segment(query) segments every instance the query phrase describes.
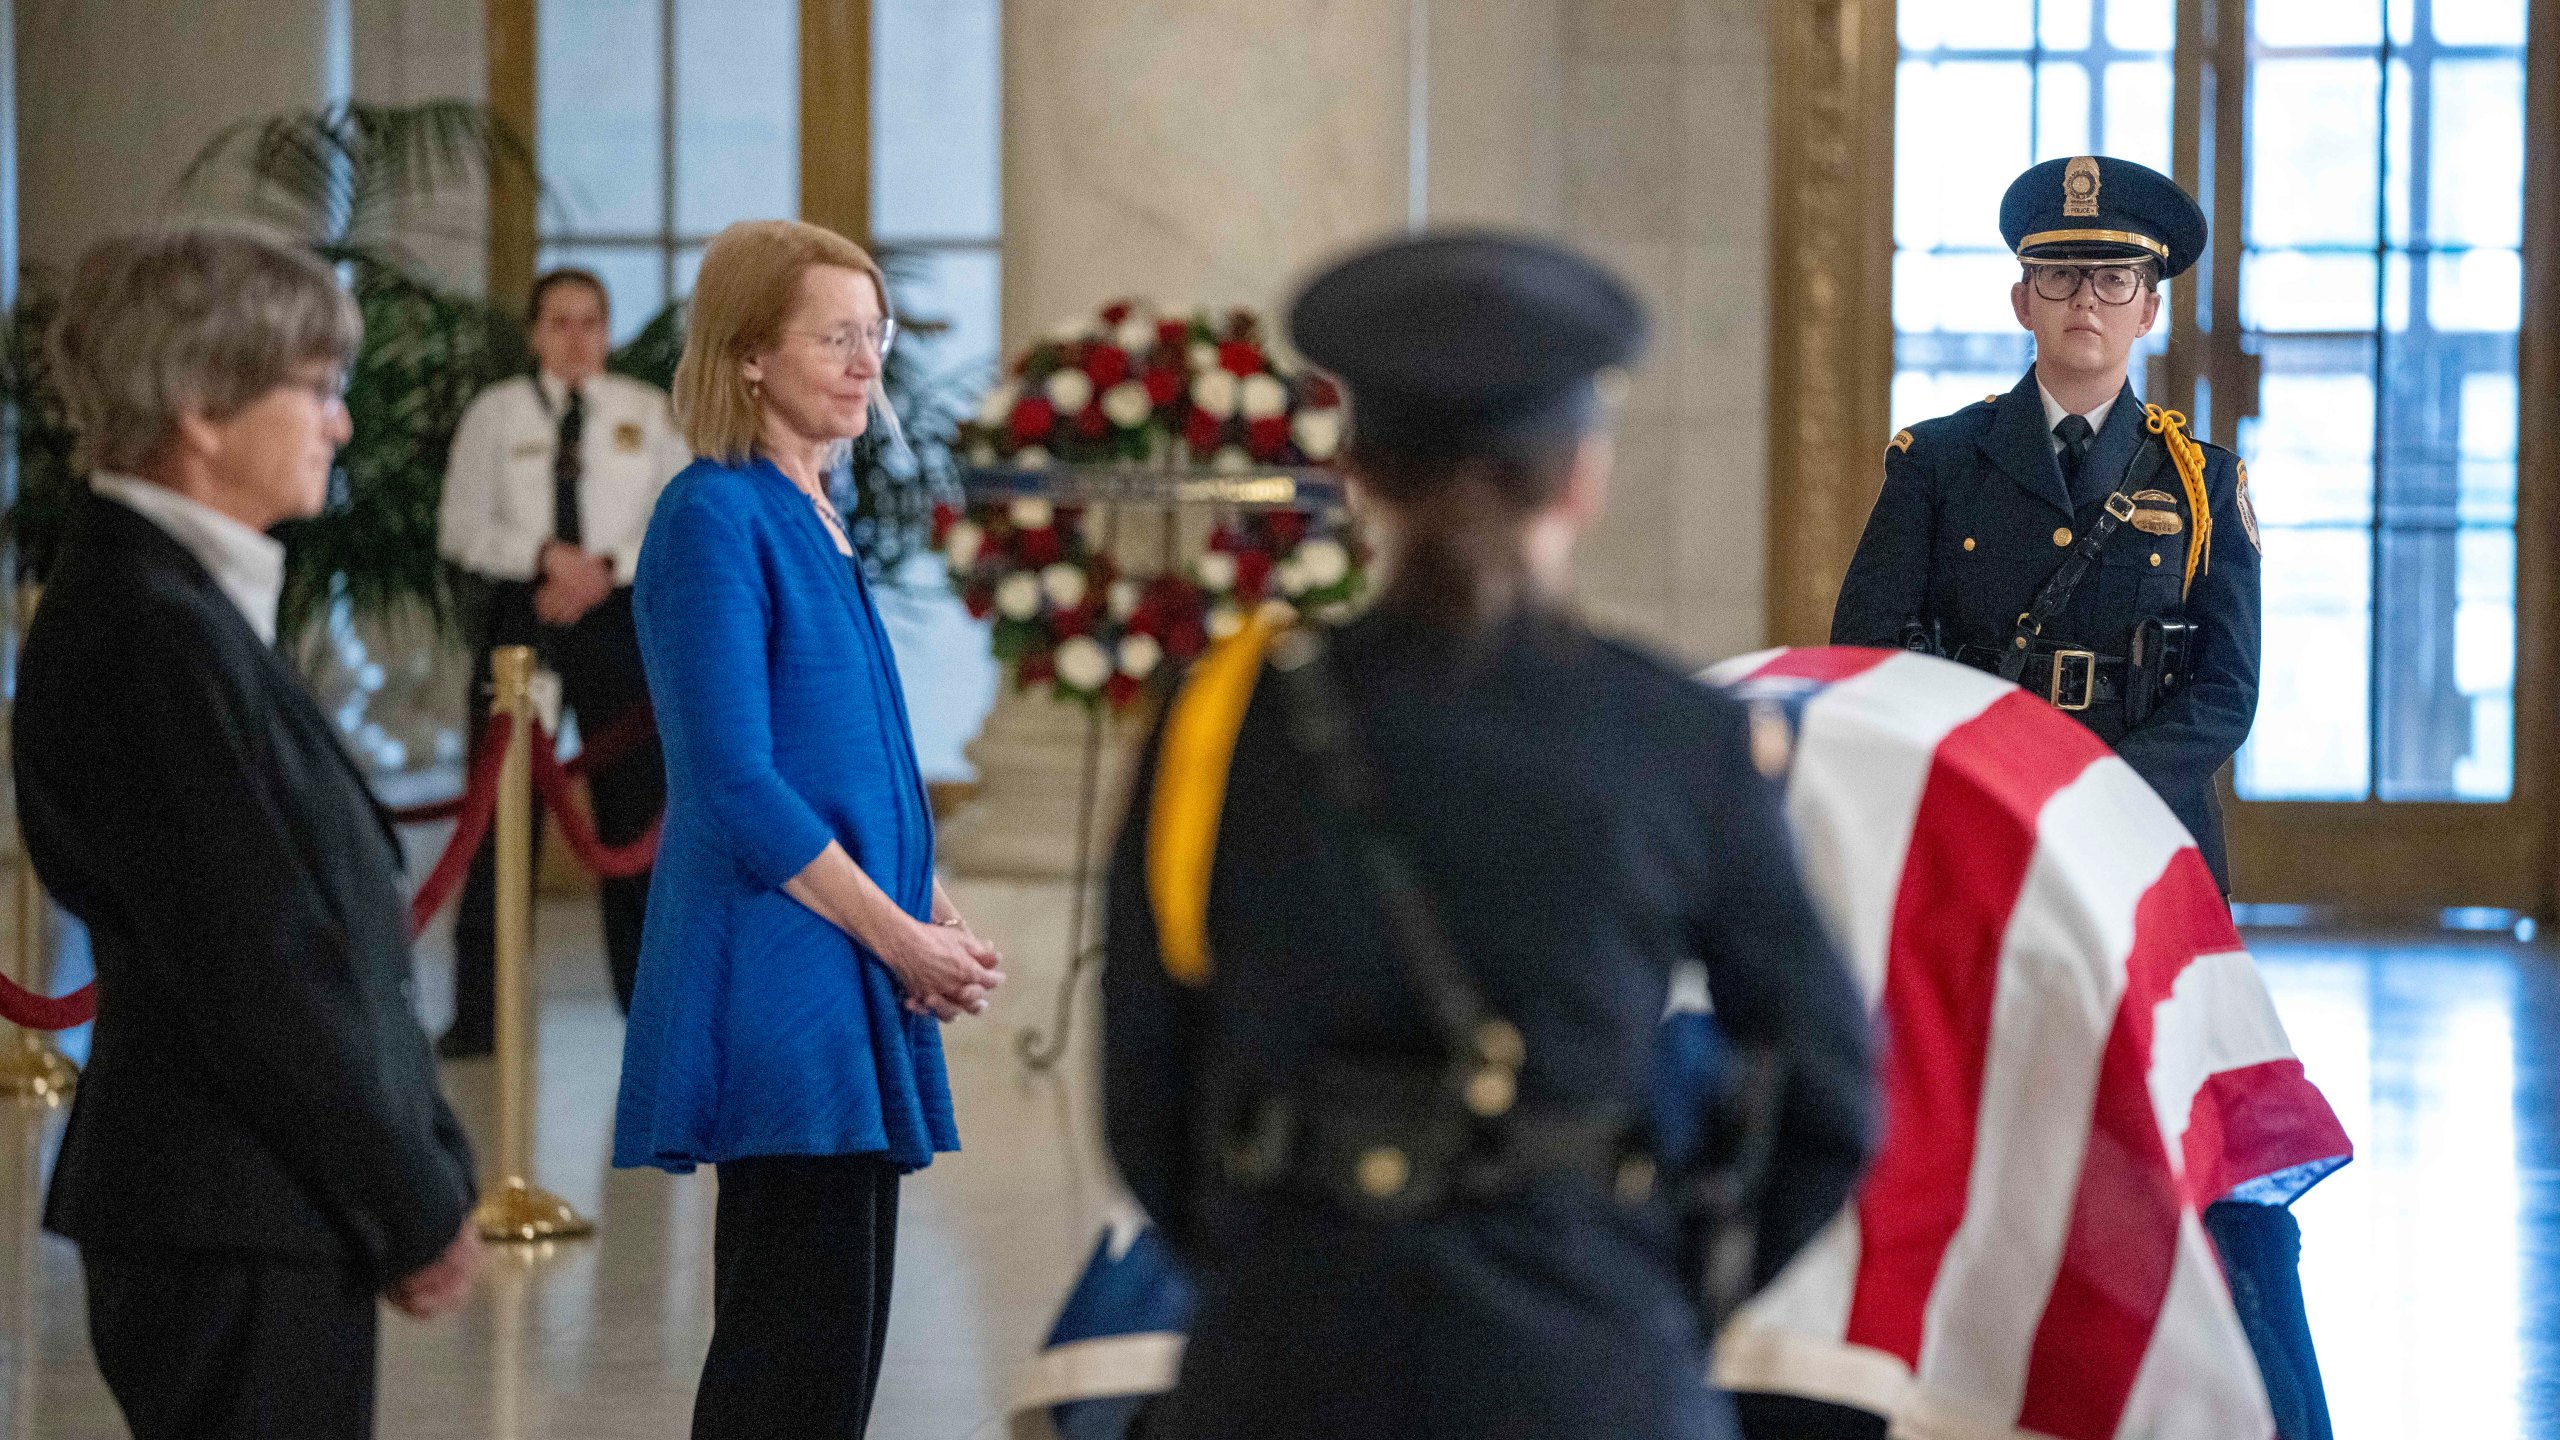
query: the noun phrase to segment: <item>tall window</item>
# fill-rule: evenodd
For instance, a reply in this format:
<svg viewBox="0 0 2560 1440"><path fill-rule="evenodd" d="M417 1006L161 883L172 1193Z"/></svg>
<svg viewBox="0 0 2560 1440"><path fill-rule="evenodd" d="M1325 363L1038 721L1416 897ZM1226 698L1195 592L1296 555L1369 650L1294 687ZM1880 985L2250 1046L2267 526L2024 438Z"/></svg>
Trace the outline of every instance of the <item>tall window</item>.
<svg viewBox="0 0 2560 1440"><path fill-rule="evenodd" d="M578 264L598 272L611 292L615 341L628 340L671 300L689 294L705 242L738 219L796 216L799 190L798 0L541 0L537 26L538 164L558 203L540 215L541 265Z"/></svg>
<svg viewBox="0 0 2560 1440"><path fill-rule="evenodd" d="M948 328L921 338L935 375L957 383L981 378L998 359L1001 136L1001 0L873 0L872 153L873 234L890 259L900 312Z"/></svg>
<svg viewBox="0 0 2560 1440"><path fill-rule="evenodd" d="M1899 428L2013 388L2032 358L2032 339L2014 319L2009 296L2020 271L1998 232L1999 203L2009 183L2028 166L2053 157L2103 153L2170 170L2174 0L1900 0L1896 120L1893 425ZM2166 347L2167 311L2137 352L2135 382L2141 385L2142 357Z"/></svg>

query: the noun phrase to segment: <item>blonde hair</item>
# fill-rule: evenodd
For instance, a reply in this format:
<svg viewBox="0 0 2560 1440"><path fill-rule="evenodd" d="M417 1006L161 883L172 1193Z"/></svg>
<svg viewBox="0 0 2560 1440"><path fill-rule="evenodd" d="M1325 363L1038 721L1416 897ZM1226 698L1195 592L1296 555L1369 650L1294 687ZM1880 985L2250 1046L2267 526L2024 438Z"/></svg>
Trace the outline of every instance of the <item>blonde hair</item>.
<svg viewBox="0 0 2560 1440"><path fill-rule="evenodd" d="M688 444L696 454L728 464L743 464L752 454L762 429L760 402L741 371L744 360L776 343L796 301L802 275L814 266L833 266L860 271L871 278L887 311L887 288L880 267L862 247L828 229L795 221L740 221L719 232L705 251L687 316L685 347L674 377L673 405Z"/></svg>

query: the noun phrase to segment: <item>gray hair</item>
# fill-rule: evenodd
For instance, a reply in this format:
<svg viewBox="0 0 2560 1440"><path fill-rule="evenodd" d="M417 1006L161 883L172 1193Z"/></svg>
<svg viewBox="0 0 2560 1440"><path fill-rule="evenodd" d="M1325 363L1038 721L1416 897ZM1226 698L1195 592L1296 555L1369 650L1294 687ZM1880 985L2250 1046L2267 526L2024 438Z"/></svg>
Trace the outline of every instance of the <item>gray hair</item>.
<svg viewBox="0 0 2560 1440"><path fill-rule="evenodd" d="M92 246L80 259L48 341L70 420L79 435L82 466L133 472L165 442L181 415L191 411L219 421L237 413L314 361L344 364L353 358L361 334L360 312L324 262L298 245L246 227L197 225L111 238Z"/></svg>

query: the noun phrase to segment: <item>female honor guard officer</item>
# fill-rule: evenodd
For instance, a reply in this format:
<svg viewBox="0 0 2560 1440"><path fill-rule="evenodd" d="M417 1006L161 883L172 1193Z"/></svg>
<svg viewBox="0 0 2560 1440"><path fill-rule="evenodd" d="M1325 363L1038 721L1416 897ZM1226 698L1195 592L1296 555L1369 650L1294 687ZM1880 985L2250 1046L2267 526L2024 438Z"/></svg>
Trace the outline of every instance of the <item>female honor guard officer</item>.
<svg viewBox="0 0 2560 1440"><path fill-rule="evenodd" d="M1253 624L1193 670L1148 753L1114 862L1107 900L1104 1059L1108 1140L1123 1177L1186 1262L1202 1296L1168 1419L1178 1436L1716 1437L1731 1433L1727 1404L1703 1383L1707 1341L1679 1167L1657 1167L1642 1127L1673 966L1702 959L1725 1033L1784 1062L1766 1109L1767 1183L1733 1218L1757 1231L1756 1280L1765 1280L1841 1207L1865 1159L1872 1122L1866 1016L1803 890L1772 787L1753 767L1748 719L1734 702L1579 624L1564 604L1573 547L1601 509L1611 463L1594 378L1639 350L1643 316L1620 282L1582 257L1538 243L1482 234L1402 239L1345 261L1311 283L1290 314L1294 342L1352 392L1351 495L1380 550L1383 589L1373 610L1330 633Z"/></svg>
<svg viewBox="0 0 2560 1440"><path fill-rule="evenodd" d="M589 742L609 733L647 703L631 598L642 540L661 490L692 458L675 426L666 394L642 381L607 373L608 301L600 280L589 271L558 268L536 279L528 307L537 373L500 382L475 398L456 431L439 513L439 551L486 586L485 618L466 712L474 745L489 714L489 648L524 643L562 677L566 698ZM437 1048L448 1058L487 1055L494 1041L494 836L476 854L461 898L455 933L455 1020ZM597 830L607 845L625 845L644 832L664 807L665 783L654 737L588 777ZM651 876L645 872L600 883L607 956L618 1002L629 1011Z"/></svg>
<svg viewBox="0 0 2560 1440"><path fill-rule="evenodd" d="M2011 391L1894 435L1884 453L1885 481L1834 609L1833 643L1926 648L2015 680L2073 715L2116 749L2185 823L2226 894L2230 885L2214 777L2247 736L2257 700L2260 631L2259 544L2243 464L2228 451L2190 439L2178 414L2143 405L2126 381L2131 347L2159 318L2158 283L2186 272L2206 245L2204 214L2172 180L2133 162L2085 155L2036 165L2013 182L2002 204L2001 228L2024 268L2011 296L2018 322L2036 336L2034 368Z"/></svg>

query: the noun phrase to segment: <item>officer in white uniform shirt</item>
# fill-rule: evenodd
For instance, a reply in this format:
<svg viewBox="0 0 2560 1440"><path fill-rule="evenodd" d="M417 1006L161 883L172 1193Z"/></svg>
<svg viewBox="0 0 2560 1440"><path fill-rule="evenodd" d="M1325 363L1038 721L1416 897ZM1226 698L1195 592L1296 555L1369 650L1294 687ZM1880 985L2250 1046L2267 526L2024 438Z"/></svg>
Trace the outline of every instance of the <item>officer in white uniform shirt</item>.
<svg viewBox="0 0 2560 1440"><path fill-rule="evenodd" d="M629 591L648 522L661 489L691 459L661 389L604 371L609 338L607 297L600 280L588 270L554 269L534 282L528 319L538 373L499 382L476 398L460 423L448 462L439 519L439 551L483 583L487 593L469 704L470 734L476 745L489 705L488 650L500 645L529 644L562 679L566 702L589 742L612 735L647 700ZM456 1019L438 1047L449 1058L488 1054L493 1042L494 844L483 843L463 891L455 931ZM588 776L597 831L606 844L623 844L643 834L664 805L663 763L653 734L616 763ZM601 883L606 951L618 999L628 1011L650 877L645 874Z"/></svg>

